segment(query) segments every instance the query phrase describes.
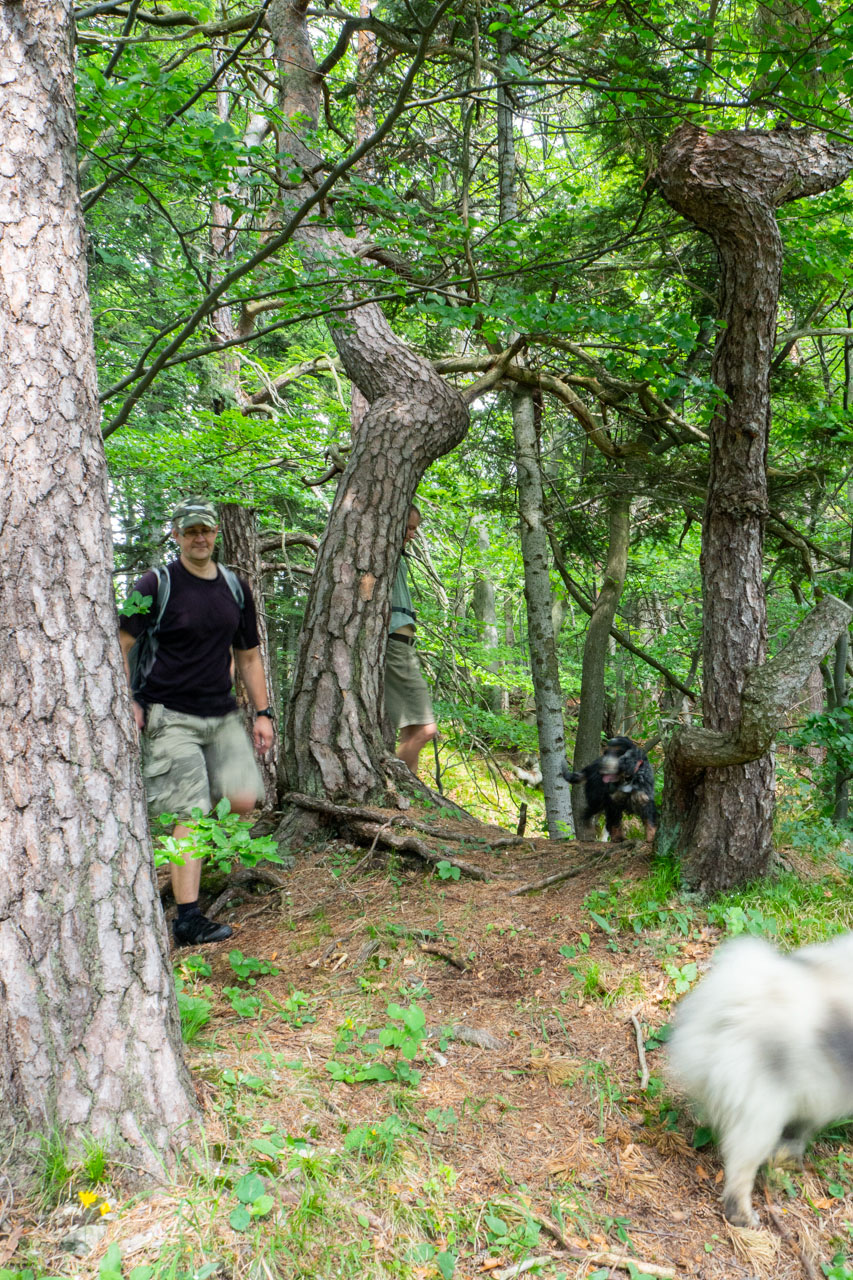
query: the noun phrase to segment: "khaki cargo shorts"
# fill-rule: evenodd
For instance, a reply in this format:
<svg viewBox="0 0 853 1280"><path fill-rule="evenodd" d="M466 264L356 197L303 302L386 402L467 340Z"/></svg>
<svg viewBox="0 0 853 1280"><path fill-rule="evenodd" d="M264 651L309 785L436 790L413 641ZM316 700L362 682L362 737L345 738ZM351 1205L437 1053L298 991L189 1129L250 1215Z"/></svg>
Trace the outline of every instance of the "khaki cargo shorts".
<svg viewBox="0 0 853 1280"><path fill-rule="evenodd" d="M158 703L148 707L145 730L142 735L142 771L149 814L153 818L165 813L175 813L180 818L188 818L197 806L207 815L225 795L232 800L254 794L259 803L264 797L263 783L240 711L235 711L220 717L199 717L171 710Z"/></svg>
<svg viewBox="0 0 853 1280"><path fill-rule="evenodd" d="M392 726L397 730L408 726L436 723L429 689L421 671L420 663L415 647L388 638L385 671L385 709Z"/></svg>

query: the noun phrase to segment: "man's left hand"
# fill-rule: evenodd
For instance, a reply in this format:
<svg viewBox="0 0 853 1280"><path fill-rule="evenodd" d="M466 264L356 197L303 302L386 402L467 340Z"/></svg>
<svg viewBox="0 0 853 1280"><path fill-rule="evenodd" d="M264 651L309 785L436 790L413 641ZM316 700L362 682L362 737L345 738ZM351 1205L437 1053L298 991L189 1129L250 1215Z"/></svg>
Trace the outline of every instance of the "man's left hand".
<svg viewBox="0 0 853 1280"><path fill-rule="evenodd" d="M260 716L255 719L252 736L255 749L259 755L264 755L272 747L274 739L274 726L272 720L266 716Z"/></svg>

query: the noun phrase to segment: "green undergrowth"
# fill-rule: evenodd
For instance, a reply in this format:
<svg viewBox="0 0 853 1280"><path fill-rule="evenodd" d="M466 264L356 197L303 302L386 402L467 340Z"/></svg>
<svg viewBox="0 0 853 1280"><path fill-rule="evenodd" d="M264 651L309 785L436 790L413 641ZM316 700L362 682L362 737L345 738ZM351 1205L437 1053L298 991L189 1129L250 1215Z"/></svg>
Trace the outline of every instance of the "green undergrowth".
<svg viewBox="0 0 853 1280"><path fill-rule="evenodd" d="M469 745L453 736L448 740L443 736L438 752L441 789L480 821L516 830L521 804L528 806L526 835L546 836L544 797L541 789L530 787L519 781L507 768L509 757L507 751L497 751L490 756L472 752ZM420 757L420 775L431 787L436 785L434 761L428 748ZM523 758L514 752L513 760Z"/></svg>
<svg viewBox="0 0 853 1280"><path fill-rule="evenodd" d="M500 1166L500 1126L521 1109L526 1072L549 1071L549 1083L587 1118L590 1142L607 1145L629 1117L643 1141L687 1125L662 1080L661 1026L643 1026L651 1080L642 1096L625 1064L577 1051L577 1012L620 1024L655 991L663 1023L719 939L747 932L793 947L853 926L853 881L828 855L801 879L789 871L705 903L682 892L678 863L658 855L642 877L612 877L588 893L570 919L555 914L546 939L559 983L544 987L541 952L529 946L534 929L499 906L488 920L472 908L446 922L440 896L461 891L434 874L424 881L436 898L434 911L417 929L393 919L391 904L403 892L389 863L387 902L348 945L352 955L363 940L379 944L350 978L311 989L312 970L300 970L301 989L285 979L290 970L287 931L269 960L240 949L179 958L174 969L183 1033L206 1112L205 1140L154 1188L139 1194L96 1142L73 1154L55 1134L43 1140L34 1216L51 1226L22 1240L3 1280L85 1277L110 1280L454 1280L543 1259L532 1274L568 1280L543 1221L600 1249L643 1253L642 1219L624 1216L618 1186L608 1189L607 1161L585 1173L568 1159L534 1187L526 1186L510 1163ZM515 944L520 951L514 978L529 980L517 996L511 1034L526 1051L511 1068L475 1076L465 1095L444 1096L442 1079L455 1050L453 1026L417 948L426 940L471 963L491 949L508 965ZM853 1169L844 1133L816 1151L826 1201L853 1194ZM56 1243L70 1223L101 1231L89 1257L81 1260ZM345 879L363 852L336 852L332 873ZM475 1177L479 1144L498 1155L488 1180ZM318 915L312 946L339 928ZM794 1176L789 1193L802 1202L803 1188ZM828 1275L845 1280L842 1261Z"/></svg>

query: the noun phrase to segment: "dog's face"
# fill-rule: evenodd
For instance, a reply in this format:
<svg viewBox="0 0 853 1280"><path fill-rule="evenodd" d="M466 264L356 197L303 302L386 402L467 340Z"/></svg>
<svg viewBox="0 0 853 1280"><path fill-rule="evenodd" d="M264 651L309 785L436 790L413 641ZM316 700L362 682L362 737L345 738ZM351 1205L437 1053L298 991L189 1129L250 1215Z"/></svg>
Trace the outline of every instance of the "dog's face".
<svg viewBox="0 0 853 1280"><path fill-rule="evenodd" d="M601 760L600 773L603 782L629 788L643 761L642 753L631 741L623 738L610 739ZM617 745L626 742L630 745L621 748Z"/></svg>

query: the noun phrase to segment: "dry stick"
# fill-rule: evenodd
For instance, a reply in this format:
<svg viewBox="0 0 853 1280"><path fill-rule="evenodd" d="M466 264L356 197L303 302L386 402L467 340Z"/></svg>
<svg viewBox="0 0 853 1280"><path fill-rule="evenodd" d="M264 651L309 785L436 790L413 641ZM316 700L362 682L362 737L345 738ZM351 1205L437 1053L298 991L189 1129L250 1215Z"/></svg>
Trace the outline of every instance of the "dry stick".
<svg viewBox="0 0 853 1280"><path fill-rule="evenodd" d="M764 1192L769 1216L775 1228L782 1239L799 1257L808 1280L820 1280L820 1274L815 1266L813 1261L805 1251L795 1236L789 1231L772 1202L766 1186Z"/></svg>
<svg viewBox="0 0 853 1280"><path fill-rule="evenodd" d="M648 1086L650 1075L645 1052L644 1039L640 1023L636 1015L638 1011L634 1010L630 1015L630 1019L634 1027L635 1032L637 1052L640 1064L641 1074L640 1087L641 1091L645 1091Z"/></svg>
<svg viewBox="0 0 853 1280"><path fill-rule="evenodd" d="M381 843L398 852L414 854L430 864L447 863L451 866L458 868L460 872L472 878L483 881L492 881L496 878L491 873L432 849L422 841L412 837L398 836L391 833L381 834L382 829L374 822L358 822L349 823L351 832L368 840L378 836Z"/></svg>
<svg viewBox="0 0 853 1280"><path fill-rule="evenodd" d="M597 865L610 855L602 853L571 869L546 877L540 881L529 883L511 891L507 896L516 896L537 891L572 878Z"/></svg>
<svg viewBox="0 0 853 1280"><path fill-rule="evenodd" d="M554 1222L543 1215L527 1210L530 1215L544 1230L550 1234L573 1259L594 1265L607 1266L621 1270L629 1271L632 1266L638 1271L663 1280L677 1280L678 1273L676 1269L648 1262L622 1254L617 1254L609 1251L591 1252L573 1247Z"/></svg>
<svg viewBox="0 0 853 1280"><path fill-rule="evenodd" d="M528 810L528 806L526 802L523 802L520 807L516 831L517 837L523 837L526 826Z"/></svg>
<svg viewBox="0 0 853 1280"><path fill-rule="evenodd" d="M445 960L450 964L463 972L469 971L470 966L450 952L432 943L419 943L419 950L424 953L437 956Z"/></svg>

